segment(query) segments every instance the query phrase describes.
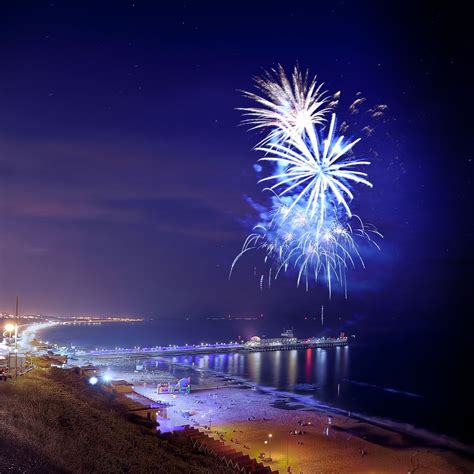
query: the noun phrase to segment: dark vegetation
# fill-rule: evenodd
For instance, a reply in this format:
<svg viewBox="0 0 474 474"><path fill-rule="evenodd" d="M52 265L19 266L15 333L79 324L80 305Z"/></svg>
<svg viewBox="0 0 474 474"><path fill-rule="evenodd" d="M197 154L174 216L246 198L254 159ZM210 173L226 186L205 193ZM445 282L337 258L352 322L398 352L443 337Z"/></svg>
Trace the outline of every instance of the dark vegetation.
<svg viewBox="0 0 474 474"><path fill-rule="evenodd" d="M162 439L146 426L135 423L127 416L125 407L113 397L88 384L72 372L59 369L37 369L13 382L0 382L0 473L12 472L39 473L223 473L232 472L213 459L194 452L187 444L176 444Z"/></svg>

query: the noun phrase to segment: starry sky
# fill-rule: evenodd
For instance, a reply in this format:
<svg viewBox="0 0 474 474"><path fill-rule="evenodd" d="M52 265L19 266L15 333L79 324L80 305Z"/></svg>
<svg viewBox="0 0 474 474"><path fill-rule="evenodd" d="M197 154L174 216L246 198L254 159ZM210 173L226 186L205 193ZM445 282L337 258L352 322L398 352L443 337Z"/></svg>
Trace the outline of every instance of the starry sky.
<svg viewBox="0 0 474 474"><path fill-rule="evenodd" d="M344 320L368 317L373 325L423 328L453 324L462 329L470 311L472 280L472 76L469 72L470 40L462 14L435 2L358 2L339 1L278 2L213 2L49 1L4 3L0 8L0 220L0 310L13 311L16 294L21 296L23 311L65 315L112 314L168 317L261 314L299 318L318 311L322 303ZM280 63L288 70L298 63L325 82L327 88L351 98L360 90L371 104L388 104L388 117L372 145L378 154L369 171L375 188L358 190L354 209L384 232L383 250L366 260L367 268L349 274L349 299L336 294L330 302L325 288L296 289L294 278L283 278L261 293L249 260L228 280L229 267L257 216L249 202L264 199L253 168L257 155L252 149L259 136L240 127L238 107L248 105L238 90L252 88L252 77Z"/></svg>

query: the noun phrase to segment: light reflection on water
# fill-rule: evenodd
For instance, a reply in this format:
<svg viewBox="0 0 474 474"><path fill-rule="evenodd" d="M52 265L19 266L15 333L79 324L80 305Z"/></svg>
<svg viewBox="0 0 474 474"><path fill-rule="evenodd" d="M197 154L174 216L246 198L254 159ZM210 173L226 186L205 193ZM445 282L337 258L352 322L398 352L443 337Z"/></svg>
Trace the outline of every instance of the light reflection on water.
<svg viewBox="0 0 474 474"><path fill-rule="evenodd" d="M249 370L248 368L249 378L257 384L261 384L261 383L262 353L256 352L248 354L247 358Z"/></svg>
<svg viewBox="0 0 474 474"><path fill-rule="evenodd" d="M292 350L287 352L289 356L289 362L288 377L287 386L291 388L294 387L297 382L298 372L297 359L298 355L298 351L296 350Z"/></svg>
<svg viewBox="0 0 474 474"><path fill-rule="evenodd" d="M281 364L282 364L281 360L282 358L281 351L277 351L276 353L275 351L274 364L274 368L272 380L272 383L274 387L279 387L280 385L281 373Z"/></svg>
<svg viewBox="0 0 474 474"><path fill-rule="evenodd" d="M217 354L171 357L172 362L180 364L189 364L204 370L211 370L232 376L241 377L257 385L273 387L282 390L313 394L319 399L329 401L344 395L343 390L338 394L338 388L349 376L349 347L337 347L337 348L282 351Z"/></svg>

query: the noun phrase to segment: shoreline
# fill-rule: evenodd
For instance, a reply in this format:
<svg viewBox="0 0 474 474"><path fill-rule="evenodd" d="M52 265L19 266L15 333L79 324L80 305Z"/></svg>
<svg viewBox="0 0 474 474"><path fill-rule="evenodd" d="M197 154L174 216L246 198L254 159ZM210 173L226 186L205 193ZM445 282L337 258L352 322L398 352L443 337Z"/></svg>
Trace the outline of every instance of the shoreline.
<svg viewBox="0 0 474 474"><path fill-rule="evenodd" d="M474 457L474 446L469 445L453 437L414 426L408 423L399 422L394 420L377 417L373 417L333 406L320 402L310 395L305 395L295 392L291 392L277 389L273 387L264 386L256 384L249 380L239 376L235 376L209 369L196 368L182 363L173 363L173 365L182 367L184 369L210 374L214 376L223 378L246 386L262 394L270 394L282 398L291 400L291 403L300 404L308 408L316 410L325 415L335 415L346 418L369 424L375 427L408 437L420 445L440 449L448 449L461 454Z"/></svg>
<svg viewBox="0 0 474 474"><path fill-rule="evenodd" d="M157 394L155 382L162 377L158 374L152 375L144 383L141 374L120 373L120 377L135 384L134 392L147 400L141 400L142 404L159 401L167 403L167 420L159 419L165 432L179 430L179 426L190 425L260 461L268 446L263 443L272 434L272 462L263 462L282 473L287 471L286 456L294 472L314 473L319 472L413 472L470 472L474 471L474 458L471 449L465 451L445 442L445 438L437 438L434 443L408 432L401 432L377 423L358 414L347 415L347 411L325 405L296 394L259 386L245 379L208 369L173 363L164 359L167 364L172 365L187 373L195 372L201 382L187 395ZM302 434L292 435L288 432L295 431Z"/></svg>
<svg viewBox="0 0 474 474"><path fill-rule="evenodd" d="M272 433L272 462L264 462L281 473L287 470L287 460L294 472L318 472L410 472L414 470L429 472L466 472L474 469L474 460L449 449L421 444L412 437L355 418L329 412L323 408L308 405L283 393L258 388L250 383L246 384L223 374L210 373L210 377L226 382L215 389L192 391L190 395L158 395L151 387L135 387L137 392L153 401L160 400L171 404L169 411L170 418L195 427L224 442L229 446L259 460L268 447L264 442ZM290 431L296 430L302 434L290 435ZM208 371L200 369L200 373ZM331 422L328 426L329 415Z"/></svg>

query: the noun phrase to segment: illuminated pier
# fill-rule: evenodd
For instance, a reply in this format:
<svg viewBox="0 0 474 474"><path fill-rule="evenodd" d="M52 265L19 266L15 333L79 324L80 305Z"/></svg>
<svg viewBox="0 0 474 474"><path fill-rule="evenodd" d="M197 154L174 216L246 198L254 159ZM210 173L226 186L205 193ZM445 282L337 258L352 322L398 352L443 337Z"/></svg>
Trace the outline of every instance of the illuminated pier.
<svg viewBox="0 0 474 474"><path fill-rule="evenodd" d="M210 344L204 343L197 345L187 345L181 346L175 345L146 348L137 347L131 348L125 348L107 349L91 351L75 351L74 356L82 358L92 357L105 359L114 358L152 357L167 356L194 355L216 353L243 352L260 352L277 351L300 350L311 348L320 348L342 346L348 345L348 338L343 334L335 338L318 338L298 339L286 332L280 338L268 339L255 336L249 341L242 343L235 342Z"/></svg>

